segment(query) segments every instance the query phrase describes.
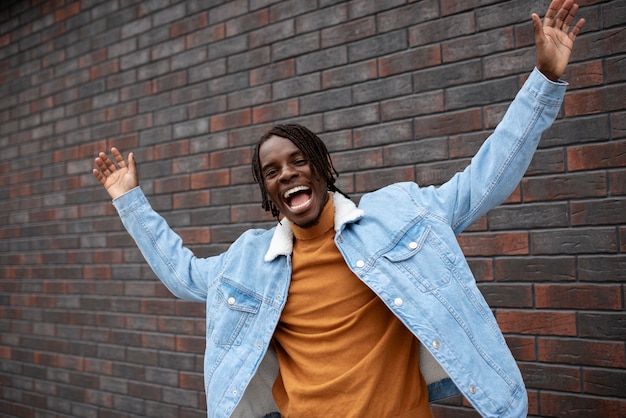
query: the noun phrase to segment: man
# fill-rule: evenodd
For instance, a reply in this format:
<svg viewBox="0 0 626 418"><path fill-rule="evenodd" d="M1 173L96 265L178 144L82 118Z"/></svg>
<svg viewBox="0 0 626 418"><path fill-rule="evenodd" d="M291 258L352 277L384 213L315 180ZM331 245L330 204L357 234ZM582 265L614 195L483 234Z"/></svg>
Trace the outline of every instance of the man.
<svg viewBox="0 0 626 418"><path fill-rule="evenodd" d="M110 194L124 224L158 277L179 298L206 302L207 326L207 347L205 355L205 384L209 417L259 417L279 411L285 417L431 417L428 402L459 390L482 416L521 417L527 414L527 397L522 377L490 310L479 291L454 236L510 195L524 174L541 135L557 115L567 84L557 81L566 68L575 38L585 22L582 18L572 27L578 7L572 0L553 0L543 22L533 13L537 66L511 105L502 122L482 146L468 168L437 188L408 183L394 184L362 197L358 208L334 186L336 174L326 148L316 135L300 125L280 125L267 132L256 146L252 164L254 177L262 190L263 207L281 220L270 230L250 230L240 236L224 254L204 259L195 258L161 217L153 211L138 186L135 158L130 152L127 162L117 149L111 149L115 161L100 152L93 173Z"/></svg>

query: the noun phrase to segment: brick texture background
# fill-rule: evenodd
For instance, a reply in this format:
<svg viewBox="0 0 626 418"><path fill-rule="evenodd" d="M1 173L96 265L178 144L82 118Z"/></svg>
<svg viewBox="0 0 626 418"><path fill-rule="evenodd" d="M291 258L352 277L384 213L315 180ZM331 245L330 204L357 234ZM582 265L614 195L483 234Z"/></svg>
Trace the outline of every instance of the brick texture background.
<svg viewBox="0 0 626 418"><path fill-rule="evenodd" d="M355 197L393 181L414 180L422 184L439 184L464 165L496 124L533 65L531 11L544 12L549 0L350 0L147 0L3 0L0 7L0 417L204 417L206 408L202 380L204 306L174 299L152 274L121 225L103 189L90 174L95 153L113 146L136 153L143 187L152 202L199 257L219 253L246 228L271 225L250 174L251 145L271 124L295 120L308 126L327 142L340 172L339 186ZM526 379L532 417L626 417L626 0L581 0L580 15L588 19L565 77L571 84L558 120L545 135L529 170L514 195L459 237L482 289L494 311ZM434 407L436 417L476 417L462 399Z"/></svg>

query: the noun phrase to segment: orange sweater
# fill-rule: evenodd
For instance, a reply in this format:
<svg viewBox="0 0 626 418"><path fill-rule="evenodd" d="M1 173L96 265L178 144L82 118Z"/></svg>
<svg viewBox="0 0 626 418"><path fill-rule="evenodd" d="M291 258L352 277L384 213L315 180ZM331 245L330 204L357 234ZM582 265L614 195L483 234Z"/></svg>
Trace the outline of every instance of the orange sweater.
<svg viewBox="0 0 626 418"><path fill-rule="evenodd" d="M317 226L305 229L294 226L293 274L287 302L275 334L275 343L280 370L272 392L283 417L307 418L322 417L360 418L413 417L431 418L426 384L419 371L418 341L371 290L350 271L334 243L334 207L330 197Z"/></svg>

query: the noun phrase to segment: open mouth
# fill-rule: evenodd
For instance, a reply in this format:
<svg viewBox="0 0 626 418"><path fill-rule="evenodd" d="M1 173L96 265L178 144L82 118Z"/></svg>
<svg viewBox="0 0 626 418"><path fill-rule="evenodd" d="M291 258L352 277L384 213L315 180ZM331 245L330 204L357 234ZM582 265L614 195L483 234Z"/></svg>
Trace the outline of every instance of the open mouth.
<svg viewBox="0 0 626 418"><path fill-rule="evenodd" d="M310 201L312 193L309 187L303 186L297 186L290 189L283 194L283 198L286 204L293 210L297 210L306 206Z"/></svg>

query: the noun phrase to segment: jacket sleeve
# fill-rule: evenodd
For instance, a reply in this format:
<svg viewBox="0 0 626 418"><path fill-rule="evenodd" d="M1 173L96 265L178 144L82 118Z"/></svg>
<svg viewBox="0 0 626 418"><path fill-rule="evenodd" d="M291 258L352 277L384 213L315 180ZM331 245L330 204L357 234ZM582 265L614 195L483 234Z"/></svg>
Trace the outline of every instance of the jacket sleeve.
<svg viewBox="0 0 626 418"><path fill-rule="evenodd" d="M459 234L474 221L505 200L516 188L528 167L539 142L542 134L554 121L560 108L565 93L567 82L552 82L546 78L535 68L509 107L502 120L472 159L470 165L463 171L454 175L450 180L438 188L432 187L421 189L429 207L449 221L455 234Z"/></svg>
<svg viewBox="0 0 626 418"><path fill-rule="evenodd" d="M139 249L149 265L161 281L176 296L186 300L206 302L209 285L209 275L217 276L221 263L221 256L204 259L195 257L191 250L184 247L181 237L172 230L163 217L153 210L141 189L138 187L113 200L113 205L117 210L124 226L136 243Z"/></svg>

